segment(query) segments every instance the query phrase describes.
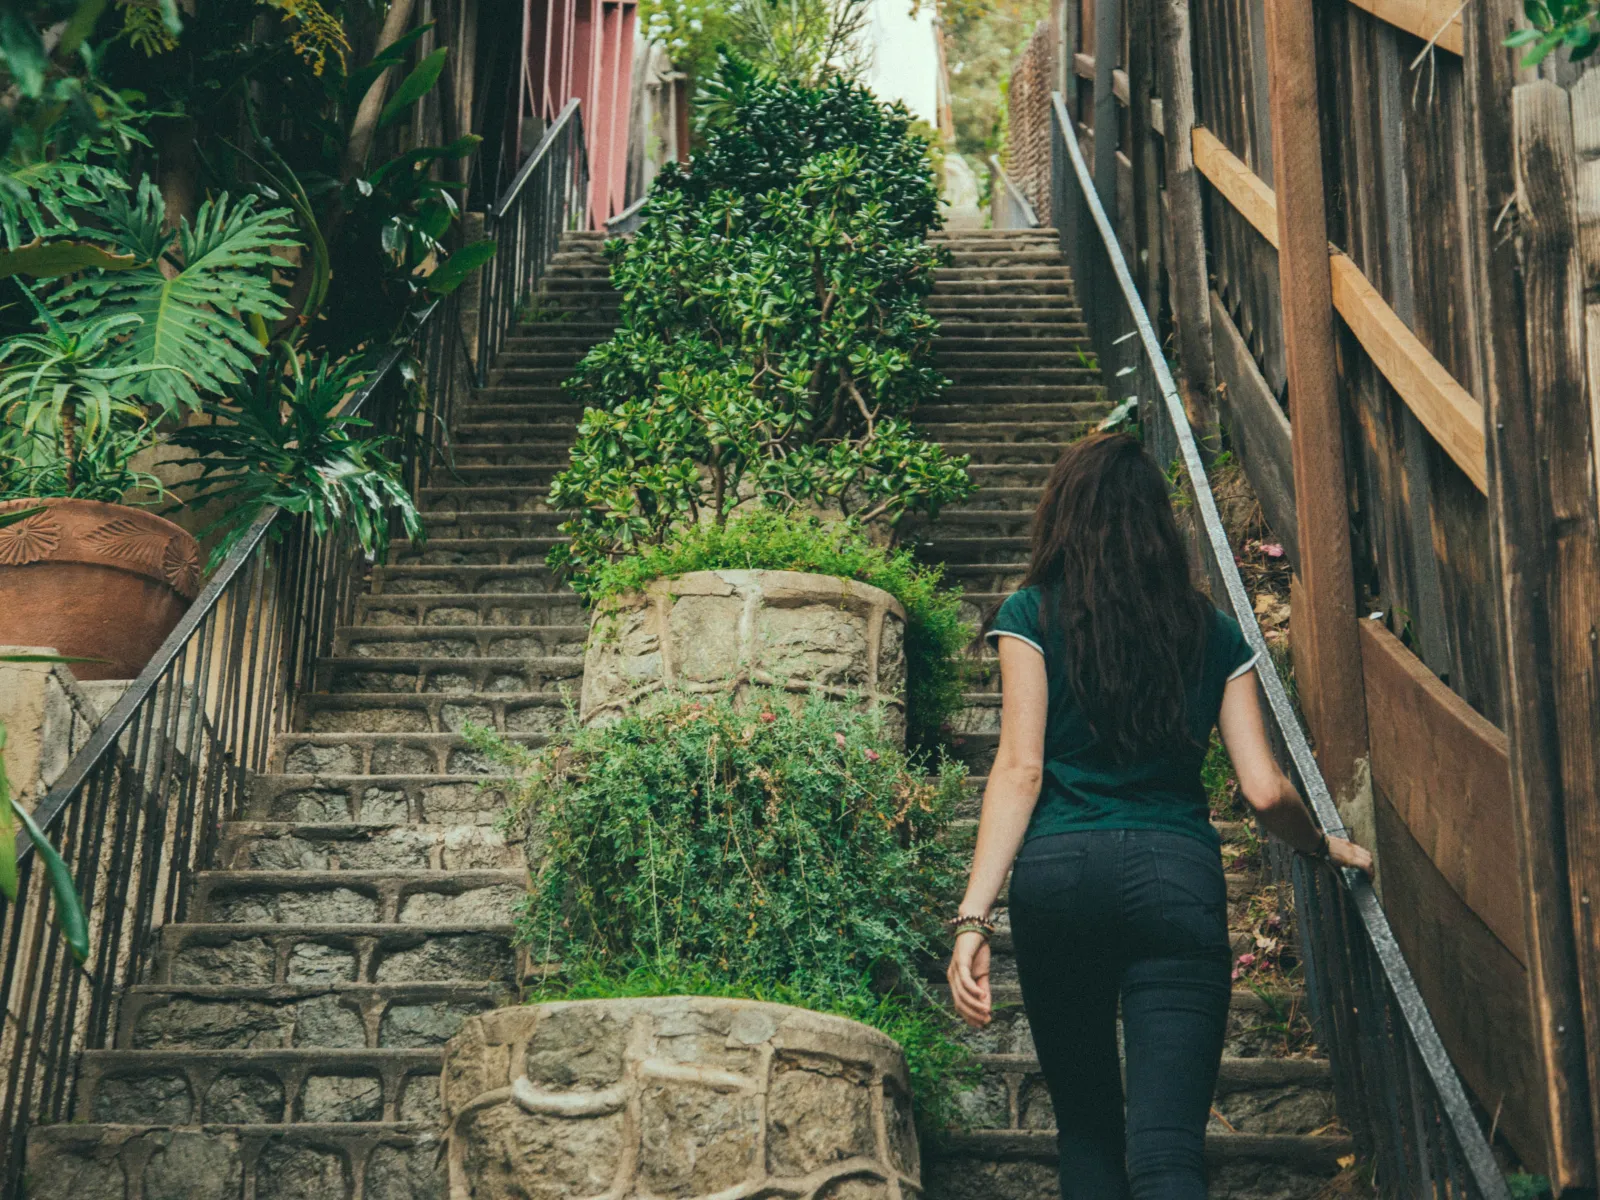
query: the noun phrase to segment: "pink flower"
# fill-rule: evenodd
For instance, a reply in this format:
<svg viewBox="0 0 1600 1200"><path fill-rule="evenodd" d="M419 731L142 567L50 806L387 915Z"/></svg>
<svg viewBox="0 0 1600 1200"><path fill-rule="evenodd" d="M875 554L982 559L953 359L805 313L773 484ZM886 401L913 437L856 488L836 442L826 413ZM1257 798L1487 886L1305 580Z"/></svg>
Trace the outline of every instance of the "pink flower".
<svg viewBox="0 0 1600 1200"><path fill-rule="evenodd" d="M1276 559L1283 557L1285 552L1283 546L1279 543L1272 543L1262 542L1260 546L1261 551L1269 557Z"/></svg>
<svg viewBox="0 0 1600 1200"><path fill-rule="evenodd" d="M1242 968L1247 968L1255 964L1257 960L1257 956L1253 953L1247 953L1240 956L1237 961L1238 965Z"/></svg>
<svg viewBox="0 0 1600 1200"><path fill-rule="evenodd" d="M765 723L773 723L777 720L775 713L768 711L760 713L760 720Z"/></svg>
<svg viewBox="0 0 1600 1200"><path fill-rule="evenodd" d="M837 746L841 749L845 749L847 745L846 739L843 733L836 731L835 738Z"/></svg>
<svg viewBox="0 0 1600 1200"><path fill-rule="evenodd" d="M870 749L866 751L866 757L869 762L875 763L879 761L880 757L879 753Z"/></svg>

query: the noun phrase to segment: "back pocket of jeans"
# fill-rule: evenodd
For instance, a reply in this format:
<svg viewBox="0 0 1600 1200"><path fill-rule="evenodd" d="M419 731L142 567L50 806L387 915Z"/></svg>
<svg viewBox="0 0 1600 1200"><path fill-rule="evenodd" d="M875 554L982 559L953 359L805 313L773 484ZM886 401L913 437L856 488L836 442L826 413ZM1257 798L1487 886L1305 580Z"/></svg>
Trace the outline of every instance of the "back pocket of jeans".
<svg viewBox="0 0 1600 1200"><path fill-rule="evenodd" d="M1022 856L1014 863L1009 892L1009 904L1041 911L1064 911L1075 907L1089 855L1088 847L1074 847L1068 849L1032 856Z"/></svg>
<svg viewBox="0 0 1600 1200"><path fill-rule="evenodd" d="M1186 948L1225 949L1228 945L1228 926L1226 881L1219 859L1213 861L1209 855L1186 852L1156 854L1156 870L1160 881L1161 919Z"/></svg>

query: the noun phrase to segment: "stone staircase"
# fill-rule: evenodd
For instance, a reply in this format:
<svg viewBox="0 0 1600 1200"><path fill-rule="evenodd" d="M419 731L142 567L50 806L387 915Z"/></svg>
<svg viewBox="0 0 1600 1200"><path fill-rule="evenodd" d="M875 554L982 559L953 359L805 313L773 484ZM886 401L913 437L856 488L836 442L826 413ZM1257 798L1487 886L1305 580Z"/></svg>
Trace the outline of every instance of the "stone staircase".
<svg viewBox="0 0 1600 1200"><path fill-rule="evenodd" d="M617 309L596 235L571 234L552 265L536 310L506 346L490 382L457 417L457 476L442 471L421 497L430 541L372 570L370 585L274 752L273 772L256 780L247 818L224 828L216 864L197 880L192 923L163 929L148 978L121 1000L114 1048L85 1055L75 1123L37 1128L30 1138L29 1197L49 1200L443 1200L437 1082L443 1044L469 1014L515 1001L521 970L509 922L525 881L520 851L493 829L502 799L460 731L471 721L536 746L564 719L564 693L577 694L588 615L543 564L561 518L544 503L550 478L564 466L579 410L558 388L587 348L611 333ZM1050 233L965 231L946 239L953 255L930 302L945 327L938 354L952 387L918 416L928 434L973 457L975 497L912 532L922 558L945 563L979 618L1019 582L1027 555L1027 522L1040 485L1062 446L1106 413L1069 279ZM1275 1004L1238 991L1211 1139L1219 1196L1265 1200L1311 1197L1333 1173L1349 1139L1309 1134L1333 1120L1325 1062L1273 1056ZM927 1194L935 1199L1040 1200L1055 1195L1050 1106L1034 1062L1003 917L996 955L997 1021L971 1040L983 1063L983 1082L963 1099L973 1128L928 1153ZM980 788L997 740L998 696L991 663L982 664L955 732ZM1229 889L1241 908L1256 881L1240 874Z"/></svg>

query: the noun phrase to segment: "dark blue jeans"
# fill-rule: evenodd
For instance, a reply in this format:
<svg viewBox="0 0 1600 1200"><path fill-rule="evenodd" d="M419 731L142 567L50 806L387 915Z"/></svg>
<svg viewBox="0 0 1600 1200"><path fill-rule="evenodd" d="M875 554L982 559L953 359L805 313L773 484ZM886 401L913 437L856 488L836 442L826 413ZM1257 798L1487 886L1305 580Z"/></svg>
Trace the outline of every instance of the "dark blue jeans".
<svg viewBox="0 0 1600 1200"><path fill-rule="evenodd" d="M1204 1140L1221 1055L1231 991L1225 881L1218 850L1189 835L1143 830L1098 830L1036 838L1026 843L1015 865L1010 890L1010 913L1024 1003L1057 1120L1062 1200L1205 1200ZM1120 997L1125 1044L1126 1102L1115 1031Z"/></svg>

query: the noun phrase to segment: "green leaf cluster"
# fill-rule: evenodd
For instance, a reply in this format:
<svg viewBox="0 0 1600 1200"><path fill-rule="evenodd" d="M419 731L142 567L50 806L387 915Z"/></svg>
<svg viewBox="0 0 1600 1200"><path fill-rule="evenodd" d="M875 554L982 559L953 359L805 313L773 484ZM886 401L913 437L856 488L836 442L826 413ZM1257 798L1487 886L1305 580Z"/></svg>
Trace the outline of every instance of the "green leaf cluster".
<svg viewBox="0 0 1600 1200"><path fill-rule="evenodd" d="M907 708L908 736L914 745L935 745L945 721L960 707L967 673L963 656L976 631L963 617L961 589L943 586L942 567L919 565L910 552L870 545L859 526L847 521L824 522L814 517L759 510L730 519L727 523L678 529L666 541L600 567L593 580L591 594L596 601L642 589L653 580L713 569L790 570L852 579L892 594L906 610Z"/></svg>
<svg viewBox="0 0 1600 1200"><path fill-rule="evenodd" d="M1564 47L1571 62L1582 62L1600 49L1600 7L1592 0L1523 0L1524 13L1532 28L1518 29L1504 40L1507 47L1528 47L1521 64L1526 67L1536 66L1553 51Z"/></svg>
<svg viewBox="0 0 1600 1200"><path fill-rule="evenodd" d="M322 359L303 369L297 361L283 371L262 371L249 382L232 385L223 397L206 401L205 410L215 423L184 428L173 435L170 443L198 455L201 474L193 490L191 504L220 501L225 514L200 534L221 533L209 563L214 570L267 506L306 516L318 537L348 526L369 558L384 555L390 542L392 517L414 543L424 537L423 525L396 463L387 456L391 438L358 436L370 422L343 412L344 404L360 384L359 368L350 361L335 364Z"/></svg>
<svg viewBox="0 0 1600 1200"><path fill-rule="evenodd" d="M612 984L792 998L802 1004L871 1019L913 1008L932 1016L936 1002L922 981L925 967L940 952L941 915L961 877L962 858L946 835L965 785L964 770L949 763L931 780L886 736L879 716L830 701L760 693L748 703L692 701L594 729L572 728L537 754L482 730L471 733L473 742L515 770L507 825L526 833L536 876L518 927L531 955L562 966L550 992ZM926 1086L917 1098L936 1105L941 1089Z"/></svg>
<svg viewBox="0 0 1600 1200"><path fill-rule="evenodd" d="M676 530L704 523L721 524L739 509L829 507L867 523L938 508L972 492L966 461L921 438L908 420L917 403L935 396L945 382L931 364L935 324L924 304L940 254L923 240L939 219L925 142L910 131L906 112L841 79L810 89L768 78L730 61L724 75L729 109L708 131L688 173L670 166L658 177L635 238L611 243L612 281L622 296L618 334L588 353L567 388L586 405L569 468L552 482L551 504L576 514L561 527L571 538L550 556L584 593L609 558L662 542Z"/></svg>

